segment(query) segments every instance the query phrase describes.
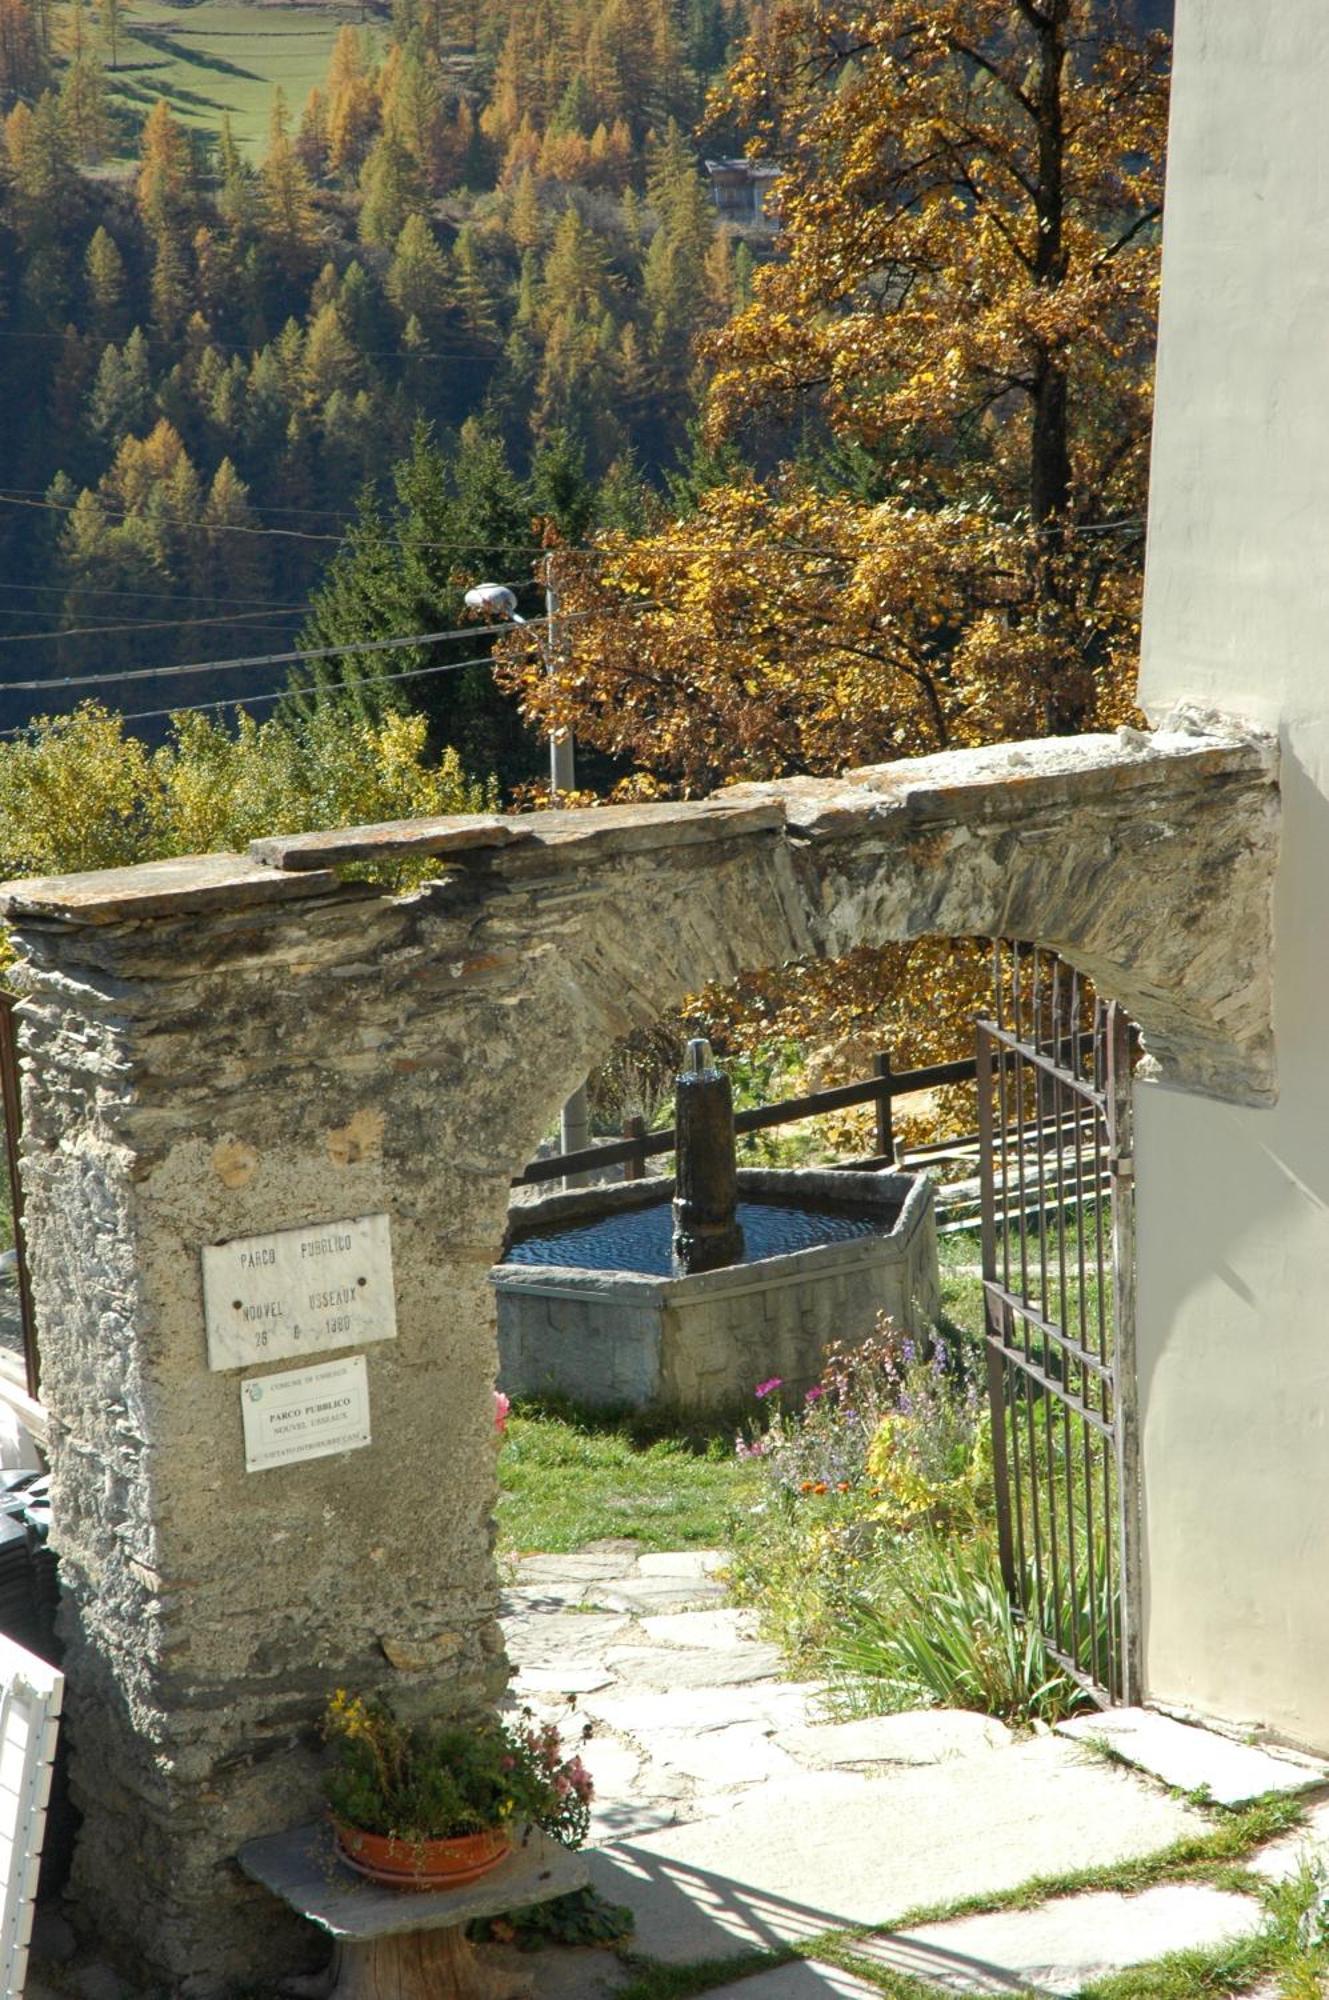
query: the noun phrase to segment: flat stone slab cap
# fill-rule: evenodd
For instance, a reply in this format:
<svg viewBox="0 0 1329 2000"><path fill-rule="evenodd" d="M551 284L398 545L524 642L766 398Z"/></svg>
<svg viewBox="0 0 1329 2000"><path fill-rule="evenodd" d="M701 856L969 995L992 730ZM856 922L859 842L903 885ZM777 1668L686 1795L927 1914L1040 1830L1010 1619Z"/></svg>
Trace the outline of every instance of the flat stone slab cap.
<svg viewBox="0 0 1329 2000"><path fill-rule="evenodd" d="M333 1936L361 1940L458 1926L471 1920L537 1904L580 1888L588 1881L588 1866L579 1854L537 1832L486 1875L471 1884L444 1891L409 1892L378 1886L348 1869L338 1857L331 1829L325 1822L314 1822L290 1831L254 1840L241 1849L236 1859L244 1872Z"/></svg>
<svg viewBox="0 0 1329 2000"><path fill-rule="evenodd" d="M400 821L257 839L248 848L252 862L295 872L367 859L458 854L516 849L533 851L588 846L603 854L700 844L734 835L782 829L786 815L778 796L755 800L722 794L705 800L545 811L520 815L465 814Z"/></svg>
<svg viewBox="0 0 1329 2000"><path fill-rule="evenodd" d="M949 1921L853 1944L853 1952L872 1963L915 1978L944 1993L988 1995L1029 1994L1074 1996L1085 1986L1119 1971L1180 1951L1209 1948L1257 1933L1266 1921L1260 1900L1195 1884L1165 1884L1136 1895L1098 1893L1058 1899L1029 1910L1014 1910Z"/></svg>
<svg viewBox="0 0 1329 2000"><path fill-rule="evenodd" d="M839 1772L768 1782L720 1815L600 1849L589 1857L593 1883L609 1899L631 1905L636 1921L636 1950L675 1963L814 1938L826 1929L863 1924L884 1927L918 1905L1014 1889L1032 1877L1140 1858L1210 1827L1209 1817L1050 1735L998 1753L870 1778ZM611 1706L604 1697L590 1697L591 1712Z"/></svg>
<svg viewBox="0 0 1329 2000"><path fill-rule="evenodd" d="M507 846L524 838L521 822L495 814L460 814L354 826L347 828L265 837L250 842L248 852L252 861L273 868L302 871L353 861L388 856L431 855Z"/></svg>
<svg viewBox="0 0 1329 2000"><path fill-rule="evenodd" d="M0 915L8 917L46 917L101 924L226 909L313 895L340 887L335 874L316 872L295 876L283 875L230 852L167 859L121 868L57 876L21 878L0 884Z"/></svg>
<svg viewBox="0 0 1329 2000"><path fill-rule="evenodd" d="M1166 728L1150 734L1134 730L967 748L849 770L837 778L798 778L733 787L734 794L754 800L782 798L789 828L805 839L824 840L863 831L865 816L924 821L953 818L1018 817L1039 806L1094 795L1110 796L1181 779L1195 784L1224 774L1272 773L1276 757L1274 740L1210 718L1205 729Z"/></svg>
<svg viewBox="0 0 1329 2000"><path fill-rule="evenodd" d="M1212 1731L1142 1708L1119 1708L1100 1714L1076 1717L1056 1725L1059 1734L1073 1739L1103 1742L1133 1766L1183 1791L1205 1790L1216 1803L1235 1807L1269 1792L1296 1792L1329 1782L1329 1764L1288 1752L1275 1753L1254 1746L1237 1743Z"/></svg>

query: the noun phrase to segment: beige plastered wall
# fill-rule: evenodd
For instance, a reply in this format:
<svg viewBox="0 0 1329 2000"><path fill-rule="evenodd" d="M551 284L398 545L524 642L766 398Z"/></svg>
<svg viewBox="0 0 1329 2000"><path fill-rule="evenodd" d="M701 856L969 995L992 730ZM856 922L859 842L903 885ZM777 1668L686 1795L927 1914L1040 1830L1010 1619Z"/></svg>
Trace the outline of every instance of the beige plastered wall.
<svg viewBox="0 0 1329 2000"><path fill-rule="evenodd" d="M1283 742L1284 837L1275 897L1275 1030L1281 1096L1273 1109L1243 1110L1149 1085L1138 1092L1139 1327L1147 1557L1146 1678L1151 1696L1329 1751L1329 7L1323 0L1179 0L1141 698L1154 719L1183 699L1277 730Z"/></svg>

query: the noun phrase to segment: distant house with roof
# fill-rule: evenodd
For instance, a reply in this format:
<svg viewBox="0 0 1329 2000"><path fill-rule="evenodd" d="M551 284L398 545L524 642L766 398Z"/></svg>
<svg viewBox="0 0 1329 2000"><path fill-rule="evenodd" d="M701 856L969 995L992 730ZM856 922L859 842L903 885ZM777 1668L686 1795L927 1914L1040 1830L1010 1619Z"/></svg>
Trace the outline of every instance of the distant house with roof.
<svg viewBox="0 0 1329 2000"><path fill-rule="evenodd" d="M781 173L780 169L770 163L742 158L725 158L705 161L712 201L721 219L743 228L757 227L774 230L778 220L770 209L771 192Z"/></svg>

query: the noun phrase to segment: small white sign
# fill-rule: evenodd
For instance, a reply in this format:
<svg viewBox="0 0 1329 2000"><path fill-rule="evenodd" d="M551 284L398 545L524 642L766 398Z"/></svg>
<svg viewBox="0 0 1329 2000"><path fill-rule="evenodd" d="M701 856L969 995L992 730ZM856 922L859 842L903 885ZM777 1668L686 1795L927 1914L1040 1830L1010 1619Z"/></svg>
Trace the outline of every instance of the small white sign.
<svg viewBox="0 0 1329 2000"><path fill-rule="evenodd" d="M210 1369L218 1371L396 1337L396 1328L389 1217L379 1214L299 1227L202 1248L204 1307Z"/></svg>
<svg viewBox="0 0 1329 2000"><path fill-rule="evenodd" d="M240 1384L247 1470L251 1472L360 1448L371 1443L366 1358L361 1355L245 1381Z"/></svg>

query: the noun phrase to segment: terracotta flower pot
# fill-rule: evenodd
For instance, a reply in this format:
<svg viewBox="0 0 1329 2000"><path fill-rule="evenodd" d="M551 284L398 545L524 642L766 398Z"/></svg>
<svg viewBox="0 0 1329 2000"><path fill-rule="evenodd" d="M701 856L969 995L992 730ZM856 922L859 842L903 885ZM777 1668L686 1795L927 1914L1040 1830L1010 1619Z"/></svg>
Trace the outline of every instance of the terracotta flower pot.
<svg viewBox="0 0 1329 2000"><path fill-rule="evenodd" d="M467 1835L413 1842L371 1833L333 1820L338 1851L348 1866L374 1882L407 1890L435 1890L468 1884L498 1865L511 1850L511 1839L506 1830L494 1828Z"/></svg>

